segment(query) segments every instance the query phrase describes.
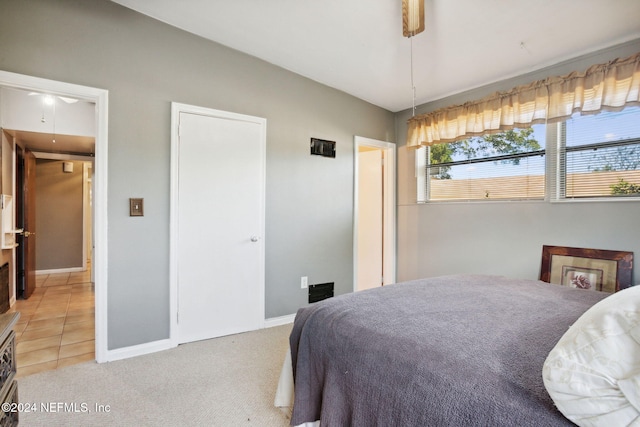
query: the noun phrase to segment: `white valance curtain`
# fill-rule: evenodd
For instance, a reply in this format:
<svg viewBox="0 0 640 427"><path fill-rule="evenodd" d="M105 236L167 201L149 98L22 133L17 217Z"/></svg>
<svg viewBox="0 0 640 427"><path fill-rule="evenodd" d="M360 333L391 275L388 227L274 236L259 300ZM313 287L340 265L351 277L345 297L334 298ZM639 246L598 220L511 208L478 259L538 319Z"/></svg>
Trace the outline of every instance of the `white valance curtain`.
<svg viewBox="0 0 640 427"><path fill-rule="evenodd" d="M620 109L629 104L640 104L640 52L630 57L592 66L584 72L574 72L564 76L552 77L517 87L507 92L498 92L480 100L441 109L409 119L408 124L407 147L451 142L468 137L522 127L527 127L532 124L565 120L577 111L593 113L603 110Z"/></svg>

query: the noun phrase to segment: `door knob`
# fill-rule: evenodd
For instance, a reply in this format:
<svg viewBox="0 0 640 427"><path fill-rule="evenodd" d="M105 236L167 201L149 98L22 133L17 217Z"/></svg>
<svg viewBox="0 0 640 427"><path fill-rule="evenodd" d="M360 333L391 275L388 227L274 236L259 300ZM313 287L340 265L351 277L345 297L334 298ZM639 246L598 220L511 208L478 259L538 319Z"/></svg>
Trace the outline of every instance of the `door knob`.
<svg viewBox="0 0 640 427"><path fill-rule="evenodd" d="M34 235L37 233L33 232L25 231L23 233L24 237L29 237L30 235Z"/></svg>
<svg viewBox="0 0 640 427"><path fill-rule="evenodd" d="M253 236L250 238L251 242L256 242L260 239L256 236Z"/></svg>

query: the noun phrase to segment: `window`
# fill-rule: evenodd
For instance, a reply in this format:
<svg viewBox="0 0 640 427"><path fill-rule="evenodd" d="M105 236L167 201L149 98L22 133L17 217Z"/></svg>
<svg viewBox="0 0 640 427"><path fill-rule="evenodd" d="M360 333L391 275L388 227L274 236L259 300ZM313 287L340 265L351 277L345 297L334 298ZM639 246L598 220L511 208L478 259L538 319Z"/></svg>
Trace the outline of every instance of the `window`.
<svg viewBox="0 0 640 427"><path fill-rule="evenodd" d="M558 154L557 158L559 175L557 182L557 199L573 199L603 197L640 196L640 107L634 106L618 112L602 112L596 115L575 115L559 125L558 140Z"/></svg>
<svg viewBox="0 0 640 427"><path fill-rule="evenodd" d="M640 52L625 58L619 58L600 64L593 65L583 72L574 72L561 76L549 77L457 105L452 105L410 118L407 122L407 147L430 146L422 150L416 160L418 171L418 201L439 200L515 199L544 197L551 200L606 197L611 198L640 197L639 183L637 175L640 144ZM543 133L532 127L535 138L544 133L548 145L534 149L532 145L516 143L517 150L490 141L491 136L475 137L499 129L503 132L492 136L509 140L508 131L514 123L529 124L546 122ZM438 184L442 184L448 189L438 193ZM448 149L442 148L437 144L455 144ZM443 157L437 150L448 150ZM536 157L547 159L536 164ZM487 140L492 147L485 150ZM582 115L570 117L575 111Z"/></svg>
<svg viewBox="0 0 640 427"><path fill-rule="evenodd" d="M552 200L597 198L608 197L640 197L640 107L632 106L616 112L603 112L591 115L574 114L571 118L558 124L538 125L523 129L517 129L480 137L474 137L448 144L438 144L418 149L416 160L418 180L418 202L446 201L542 199L546 197ZM552 189L552 194L545 194L545 188ZM554 142L547 147L547 140Z"/></svg>
<svg viewBox="0 0 640 427"><path fill-rule="evenodd" d="M439 144L420 149L422 153L417 154L424 166L424 178L419 180L419 196L424 200L468 200L544 198L545 192L545 134L543 125L535 125L529 128L511 130L479 137L474 137L447 144Z"/></svg>

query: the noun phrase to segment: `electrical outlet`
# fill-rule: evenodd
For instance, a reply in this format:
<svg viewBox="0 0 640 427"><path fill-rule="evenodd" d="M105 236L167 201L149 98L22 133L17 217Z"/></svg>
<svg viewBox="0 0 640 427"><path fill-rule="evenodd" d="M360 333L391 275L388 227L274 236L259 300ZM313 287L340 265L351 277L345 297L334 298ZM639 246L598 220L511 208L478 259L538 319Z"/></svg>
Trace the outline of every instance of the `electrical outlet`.
<svg viewBox="0 0 640 427"><path fill-rule="evenodd" d="M300 285L301 283L301 289L307 289L308 287L308 278L307 276L303 276L302 275Z"/></svg>

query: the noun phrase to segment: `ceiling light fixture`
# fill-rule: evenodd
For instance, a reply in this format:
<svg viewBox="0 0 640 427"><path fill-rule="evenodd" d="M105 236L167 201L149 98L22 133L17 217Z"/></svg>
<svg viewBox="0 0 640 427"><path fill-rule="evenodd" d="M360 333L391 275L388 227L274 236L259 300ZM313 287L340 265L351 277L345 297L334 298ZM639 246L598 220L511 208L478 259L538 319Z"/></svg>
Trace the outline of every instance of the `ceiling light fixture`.
<svg viewBox="0 0 640 427"><path fill-rule="evenodd" d="M44 94L37 92L31 92L27 95L30 96L43 96L43 102L47 103L47 105L51 105L55 100L56 97L68 104L72 104L76 103L80 100L79 99L61 96L59 95L55 96L46 94Z"/></svg>
<svg viewBox="0 0 640 427"><path fill-rule="evenodd" d="M403 32L403 36L410 39L411 52L410 54L411 62L410 66L411 70L412 104L412 113L415 117L416 107L415 103L416 97L416 89L414 84L413 67L413 42L412 37L424 31L425 29L424 4L424 0L402 0L402 10Z"/></svg>

